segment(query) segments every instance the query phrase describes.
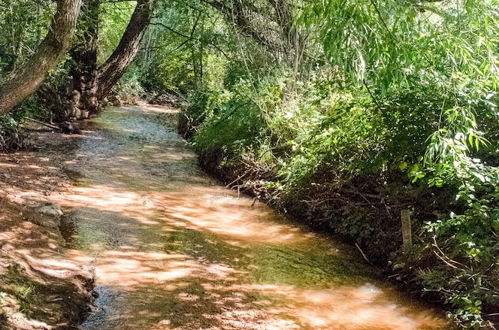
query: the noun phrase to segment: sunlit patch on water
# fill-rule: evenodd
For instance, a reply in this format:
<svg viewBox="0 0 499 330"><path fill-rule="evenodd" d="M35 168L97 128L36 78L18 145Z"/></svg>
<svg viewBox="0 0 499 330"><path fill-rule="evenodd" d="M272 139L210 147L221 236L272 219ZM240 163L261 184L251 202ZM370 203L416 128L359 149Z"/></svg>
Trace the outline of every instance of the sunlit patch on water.
<svg viewBox="0 0 499 330"><path fill-rule="evenodd" d="M217 204L221 204L231 202L237 202L237 201L239 198L239 196L225 195L224 196L209 194L204 194L203 197L207 202Z"/></svg>
<svg viewBox="0 0 499 330"><path fill-rule="evenodd" d="M72 188L58 203L73 210L72 219L75 226L68 257L94 265L99 293L96 312L84 324L83 329L361 329L446 329L447 325L439 314L412 301L376 279L373 272L362 263L350 249L326 237L309 232L278 215L263 205L253 205L252 200L219 186L199 170L195 156L172 129L161 126L161 122L172 122L171 118L158 119L158 116L174 116L175 112L160 107L146 108L111 108L91 125L97 130L86 133L80 144L77 161L73 164L81 174L80 184Z"/></svg>

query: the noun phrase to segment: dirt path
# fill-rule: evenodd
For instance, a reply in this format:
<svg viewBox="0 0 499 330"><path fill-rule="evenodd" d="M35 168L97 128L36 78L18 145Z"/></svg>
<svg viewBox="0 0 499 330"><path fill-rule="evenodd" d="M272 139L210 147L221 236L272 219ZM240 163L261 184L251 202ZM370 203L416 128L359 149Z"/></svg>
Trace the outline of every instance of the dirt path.
<svg viewBox="0 0 499 330"><path fill-rule="evenodd" d="M276 214L270 209L219 185L200 171L195 155L174 131L175 111L158 107L128 107L110 109L92 123L79 142L74 159L65 163L66 172L76 181L74 186L56 202L71 213L64 221L63 231L68 241L67 256L76 263L91 265L95 269L98 297L96 310L83 325L83 329L396 329L419 329L448 328L438 314L413 302L385 284L378 282L356 254L333 240L310 232Z"/></svg>

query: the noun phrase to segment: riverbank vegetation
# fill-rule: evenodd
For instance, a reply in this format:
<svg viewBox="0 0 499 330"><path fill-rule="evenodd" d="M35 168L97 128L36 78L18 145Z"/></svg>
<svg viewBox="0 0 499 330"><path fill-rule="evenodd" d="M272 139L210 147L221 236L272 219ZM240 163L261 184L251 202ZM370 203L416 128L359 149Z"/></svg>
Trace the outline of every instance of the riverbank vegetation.
<svg viewBox="0 0 499 330"><path fill-rule="evenodd" d="M206 168L227 182L318 228L335 233L356 244L371 264L376 264L415 293L446 303L455 322L465 327L479 327L496 318L499 304L498 234L499 220L499 145L498 87L499 3L495 0L406 1L346 0L260 0L251 2L236 0L150 1L102 3L88 0L84 4L71 49L36 95L26 101L9 117L2 118L1 135L11 137L17 123L28 114L62 123L99 113L104 105L130 95L158 100L164 95L174 95L184 107L179 129L189 138ZM0 84L27 59L46 33L54 8L34 2L0 0L0 6L10 9L0 12ZM413 244L402 244L401 213L411 212ZM2 138L0 146L6 147L17 140ZM26 22L27 29L11 22Z"/></svg>

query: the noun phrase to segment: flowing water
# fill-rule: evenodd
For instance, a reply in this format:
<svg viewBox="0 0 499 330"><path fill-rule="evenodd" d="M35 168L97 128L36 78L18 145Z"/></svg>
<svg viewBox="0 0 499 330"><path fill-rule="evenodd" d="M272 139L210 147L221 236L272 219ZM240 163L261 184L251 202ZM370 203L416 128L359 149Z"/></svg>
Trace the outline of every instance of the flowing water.
<svg viewBox="0 0 499 330"><path fill-rule="evenodd" d="M90 128L80 142L74 159L65 165L68 172L74 175L75 185L64 198L63 205L73 211L65 223L70 258L94 265L97 290L96 309L83 325L82 329L443 329L448 328L441 315L417 303L380 281L355 252L328 237L313 233L277 214L266 206L225 188L202 172L198 167L196 156L174 129L175 111L158 107L126 107L107 109L101 117L90 122Z"/></svg>

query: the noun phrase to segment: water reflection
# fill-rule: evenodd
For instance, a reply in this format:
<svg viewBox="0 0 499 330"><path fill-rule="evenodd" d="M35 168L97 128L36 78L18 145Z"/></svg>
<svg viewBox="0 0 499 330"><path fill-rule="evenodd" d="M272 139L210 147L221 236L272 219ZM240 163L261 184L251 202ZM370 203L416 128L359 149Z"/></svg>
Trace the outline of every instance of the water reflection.
<svg viewBox="0 0 499 330"><path fill-rule="evenodd" d="M75 232L68 254L72 259L94 264L100 297L97 301L98 309L84 324L84 329L321 329L428 329L447 328L439 315L399 295L396 291L373 279L374 275L349 249L323 236L311 233L279 216L263 205L252 205L252 201L223 188L201 173L197 165L195 155L187 149L184 141L170 129L162 126L175 120L173 111L157 107L111 109L91 124L93 130L84 134L75 161L65 165L78 174L78 184L58 203L73 210L71 217Z"/></svg>

